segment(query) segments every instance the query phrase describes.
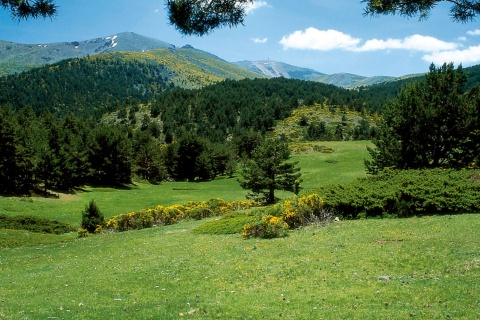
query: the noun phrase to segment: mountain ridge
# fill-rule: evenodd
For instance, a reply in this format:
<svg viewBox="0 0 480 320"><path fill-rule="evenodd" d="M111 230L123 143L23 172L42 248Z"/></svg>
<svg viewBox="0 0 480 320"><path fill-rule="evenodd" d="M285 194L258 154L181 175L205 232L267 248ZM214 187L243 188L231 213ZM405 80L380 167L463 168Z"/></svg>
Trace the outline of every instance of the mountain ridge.
<svg viewBox="0 0 480 320"><path fill-rule="evenodd" d="M156 49L167 48L175 48L175 46L166 42L152 38L139 35L132 32L125 32L82 41L29 44L23 44L0 40L0 75L5 74L19 73L39 66L56 63L66 59L79 58L109 52L143 52Z"/></svg>
<svg viewBox="0 0 480 320"><path fill-rule="evenodd" d="M356 87L372 85L395 80L399 78L386 76L377 76L369 77L348 73L337 73L329 75L312 69L295 66L281 62L276 61L264 60L253 61L243 60L245 61L233 62L233 64L269 77L282 77L302 80L319 82L347 88L356 88Z"/></svg>
<svg viewBox="0 0 480 320"><path fill-rule="evenodd" d="M211 53L194 48L187 44L180 48L163 41L131 32L123 32L115 34L81 41L29 44L23 44L0 40L0 76L26 71L36 67L53 64L67 59L87 57L110 52L146 52L161 49L189 49L196 50L205 55L253 72L259 75L269 77L280 77L319 82L349 88L380 83L386 81L390 81L395 78L382 76L374 77L367 77L346 73L340 73L328 75L309 68L299 67L280 62L263 60L251 61L229 62Z"/></svg>

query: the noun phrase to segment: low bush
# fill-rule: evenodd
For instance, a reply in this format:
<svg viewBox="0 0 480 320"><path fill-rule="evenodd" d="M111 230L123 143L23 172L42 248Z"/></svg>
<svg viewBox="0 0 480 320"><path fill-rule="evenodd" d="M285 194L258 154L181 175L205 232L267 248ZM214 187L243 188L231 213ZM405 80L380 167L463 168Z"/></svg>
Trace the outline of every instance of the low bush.
<svg viewBox="0 0 480 320"><path fill-rule="evenodd" d="M311 194L300 197L296 197L290 200L285 200L282 204L278 204L269 208L257 211L252 219L245 224L242 234L244 238L254 237L269 238L284 236L287 229L292 229L302 227L314 223L320 225L328 224L333 218L329 211L324 206L324 201L316 194Z"/></svg>
<svg viewBox="0 0 480 320"><path fill-rule="evenodd" d="M325 206L336 211L347 218L378 217L392 216L397 217L407 217L422 214L439 214L472 213L480 211L480 182L474 177L478 176L478 171L464 169L462 170L427 169L423 170L386 170L380 174L358 179L351 183L342 185L330 185L317 190L325 202Z"/></svg>
<svg viewBox="0 0 480 320"><path fill-rule="evenodd" d="M72 232L77 230L74 227L66 223L54 220L47 219L30 216L9 216L0 214L0 229L24 230L39 233L62 234Z"/></svg>
<svg viewBox="0 0 480 320"><path fill-rule="evenodd" d="M289 228L288 224L279 217L274 215L268 214L261 212L256 215L245 224L243 228L242 235L243 238L257 237L262 238L275 238L285 236L288 228Z"/></svg>
<svg viewBox="0 0 480 320"><path fill-rule="evenodd" d="M199 226L193 230L195 233L202 234L218 234L240 234L243 229L245 224L252 218L252 214L248 212L238 212L238 211L223 215L222 217L212 221L208 221Z"/></svg>
<svg viewBox="0 0 480 320"><path fill-rule="evenodd" d="M96 204L94 200L91 200L82 213L82 221L81 225L83 229L87 230L89 233L93 233L97 230L99 226L101 227L105 225L105 219L103 214L100 210Z"/></svg>

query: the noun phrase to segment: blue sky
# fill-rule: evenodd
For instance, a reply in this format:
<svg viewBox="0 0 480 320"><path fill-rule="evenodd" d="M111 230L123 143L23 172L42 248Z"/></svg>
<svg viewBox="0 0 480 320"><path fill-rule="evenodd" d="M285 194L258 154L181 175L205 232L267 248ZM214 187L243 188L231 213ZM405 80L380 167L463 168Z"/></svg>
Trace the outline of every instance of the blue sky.
<svg viewBox="0 0 480 320"><path fill-rule="evenodd" d="M56 0L59 7L58 16L52 20L12 21L8 12L0 9L0 40L33 44L86 40L128 31L155 38L179 46L189 44L197 48L214 54L230 62L244 60L273 60L313 69L328 74L346 72L367 76L381 75L394 76L426 72L431 63L454 62L457 66L460 62L464 67L480 64L480 22L454 23L448 15L449 5L438 5L426 21L420 21L416 18L407 19L396 16L384 16L373 18L363 16L364 5L358 0L259 0L250 9L244 25L233 29L225 28L203 37L184 37L168 23L163 0Z"/></svg>

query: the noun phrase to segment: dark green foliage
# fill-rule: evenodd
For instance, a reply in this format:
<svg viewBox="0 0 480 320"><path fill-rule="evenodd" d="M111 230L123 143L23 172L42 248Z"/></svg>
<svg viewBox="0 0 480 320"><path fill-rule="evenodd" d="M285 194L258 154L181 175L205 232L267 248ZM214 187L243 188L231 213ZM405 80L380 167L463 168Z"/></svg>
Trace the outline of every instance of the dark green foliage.
<svg viewBox="0 0 480 320"><path fill-rule="evenodd" d="M76 231L74 227L66 223L54 220L45 219L32 216L24 216L20 215L15 217L0 214L0 229L25 230L32 232L41 233L62 234Z"/></svg>
<svg viewBox="0 0 480 320"><path fill-rule="evenodd" d="M136 132L134 136L133 148L134 160L134 165L133 169L135 174L141 178L153 182L158 182L162 181L166 178L167 174L162 155L159 143L146 131Z"/></svg>
<svg viewBox="0 0 480 320"><path fill-rule="evenodd" d="M97 125L89 137L88 145L90 164L91 176L91 181L98 184L118 186L131 183L132 169L132 149L131 140L128 139L128 133L124 127L107 125Z"/></svg>
<svg viewBox="0 0 480 320"><path fill-rule="evenodd" d="M398 14L405 17L419 16L420 20L426 19L429 15L430 11L441 3L447 2L452 4L450 10L450 14L453 20L459 22L463 22L474 21L476 16L480 14L480 3L476 0L462 0L458 1L446 0L362 0L363 3L367 3L367 7L365 9L365 15L369 15L374 16L383 14L384 15L393 15Z"/></svg>
<svg viewBox="0 0 480 320"><path fill-rule="evenodd" d="M20 187L18 184L17 177L19 173L18 160L18 132L19 128L13 113L4 108L0 108L0 187L0 193L6 194L7 193L14 193L19 191Z"/></svg>
<svg viewBox="0 0 480 320"><path fill-rule="evenodd" d="M401 169L416 168L449 167L468 167L479 156L480 144L479 91L476 87L465 93L466 76L461 67L455 70L452 63L441 67L431 66L424 82L412 83L402 90L398 96L389 103L374 141L377 149L369 150L374 160L365 162L369 172L375 173L387 167L393 167Z"/></svg>
<svg viewBox="0 0 480 320"><path fill-rule="evenodd" d="M254 131L252 129L241 131L238 135L234 136L233 142L234 148L238 156L244 159L250 159L255 149L260 145L263 140L263 138L259 132Z"/></svg>
<svg viewBox="0 0 480 320"><path fill-rule="evenodd" d="M54 0L29 0L31 1L23 0L0 0L0 6L10 11L13 19L22 20L22 19L37 18L41 17L44 18L50 17L51 18L56 15L57 11L57 7Z"/></svg>
<svg viewBox="0 0 480 320"><path fill-rule="evenodd" d="M460 170L425 169L421 170L387 170L377 175L359 179L349 184L343 185L332 185L319 189L318 193L325 202L326 206L347 218L392 216L405 217L421 214L439 214L472 213L480 211L480 184L478 171L468 170Z"/></svg>
<svg viewBox="0 0 480 320"><path fill-rule="evenodd" d="M125 100L145 102L154 98L156 94L162 92L167 89L167 84L164 80L168 71L165 66L158 63L147 63L124 59L120 55L112 54L107 54L100 58L85 58L62 61L55 65L42 67L23 73L0 78L0 105L9 103L12 108L18 110L29 105L38 115L47 110L57 116L63 116L69 114L100 117L105 112L116 110Z"/></svg>
<svg viewBox="0 0 480 320"><path fill-rule="evenodd" d="M332 140L329 133L328 133L326 128L326 124L323 120L319 123L311 123L309 124L307 129L306 140L313 140L311 141L320 140L324 141L331 140Z"/></svg>
<svg viewBox="0 0 480 320"><path fill-rule="evenodd" d="M97 206L95 201L91 200L82 213L82 221L81 225L83 229L87 230L89 233L93 233L99 226L101 227L105 226L105 219L103 214Z"/></svg>
<svg viewBox="0 0 480 320"><path fill-rule="evenodd" d="M290 151L287 144L278 140L266 140L256 148L252 155L252 159L245 162L242 172L243 179L239 184L245 189L252 190L248 197L264 201L269 204L275 203L275 190L283 190L298 193L299 189L300 179L301 174L296 166L299 162L287 162L290 158Z"/></svg>
<svg viewBox="0 0 480 320"><path fill-rule="evenodd" d="M201 36L209 33L218 28L226 26L233 27L243 24L245 16L245 5L253 2L253 0L166 0L166 6L170 23L176 27L183 35L196 35Z"/></svg>
<svg viewBox="0 0 480 320"><path fill-rule="evenodd" d="M290 115L293 110L302 104L313 103L334 103L344 106L348 104L350 108L359 110L369 105L359 97L357 92L319 83L291 79L276 78L272 79L248 79L237 81L228 80L197 90L190 90L178 89L158 97L152 106L151 114L160 114L161 119L165 124L163 134L178 137L187 132L195 131L198 136L205 137L214 142L225 142L227 138L233 135L235 141L241 141L244 137L237 140L237 136L244 135L244 131L251 130L256 133L265 133L275 125L276 120L281 120ZM240 155L244 152L249 153L251 146L244 148L236 143L239 148Z"/></svg>
<svg viewBox="0 0 480 320"><path fill-rule="evenodd" d="M165 165L170 176L178 180L186 180L190 181L201 180L209 180L214 178L219 175L227 174L232 175L236 167L236 161L234 157L234 153L230 145L210 142L208 139L198 137L191 133L186 133L164 149L163 156Z"/></svg>

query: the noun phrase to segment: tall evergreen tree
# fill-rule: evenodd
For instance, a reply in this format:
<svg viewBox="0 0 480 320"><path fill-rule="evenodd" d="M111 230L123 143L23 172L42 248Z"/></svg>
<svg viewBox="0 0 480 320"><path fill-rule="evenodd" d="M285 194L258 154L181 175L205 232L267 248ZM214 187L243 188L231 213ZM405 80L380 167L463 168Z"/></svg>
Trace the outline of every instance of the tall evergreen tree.
<svg viewBox="0 0 480 320"><path fill-rule="evenodd" d="M386 167L394 167L402 169L415 168L446 167L465 167L471 164L478 155L480 144L478 136L480 120L478 113L479 90L475 89L465 92L464 86L467 78L461 67L455 70L452 64L446 64L437 68L432 64L424 82L413 83L404 88L397 97L390 102L382 122L380 123L377 137L373 139L376 149L368 149L372 157L372 161L366 161L367 169L371 172L376 172Z"/></svg>
<svg viewBox="0 0 480 320"><path fill-rule="evenodd" d="M91 133L89 137L89 158L92 182L101 184L112 185L121 185L131 183L132 169L132 148L131 143L128 138L128 134L125 128L119 126L105 125L100 124Z"/></svg>
<svg viewBox="0 0 480 320"><path fill-rule="evenodd" d="M245 163L242 173L243 179L239 184L245 189L251 190L249 197L263 200L270 205L275 202L275 190L282 190L294 192L298 193L301 173L300 168L296 167L299 162L287 162L290 158L290 151L287 144L278 140L265 140L262 144L257 147L253 153L252 159Z"/></svg>
<svg viewBox="0 0 480 320"><path fill-rule="evenodd" d="M13 193L18 192L18 181L17 181L19 172L17 164L18 164L18 147L17 143L18 125L17 120L11 111L4 108L0 108L0 193Z"/></svg>

